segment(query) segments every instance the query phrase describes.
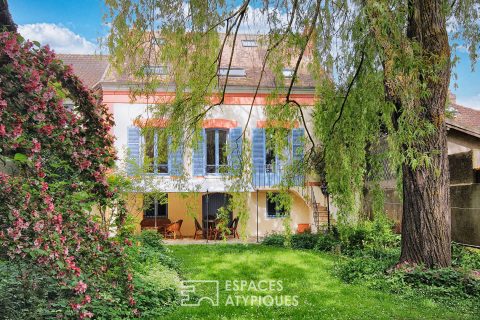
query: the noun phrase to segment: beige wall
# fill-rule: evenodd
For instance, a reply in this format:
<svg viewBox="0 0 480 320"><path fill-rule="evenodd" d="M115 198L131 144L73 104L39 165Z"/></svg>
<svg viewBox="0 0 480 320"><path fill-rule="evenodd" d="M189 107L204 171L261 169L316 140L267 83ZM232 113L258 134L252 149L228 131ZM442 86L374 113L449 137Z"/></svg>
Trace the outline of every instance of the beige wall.
<svg viewBox="0 0 480 320"><path fill-rule="evenodd" d="M449 129L447 134L448 150L448 154L452 154L469 151L472 149L480 149L480 139L476 137L467 134L453 129Z"/></svg>
<svg viewBox="0 0 480 320"><path fill-rule="evenodd" d="M193 237L195 229L193 217L196 217L199 222L201 222L202 216L202 194L189 193L185 198L179 193L169 193L168 198L168 217L172 222L183 218L181 231L184 237ZM267 191L258 191L258 214L259 236L263 236L273 232L280 232L284 231L283 218L268 218L266 210L266 199ZM292 196L291 227L293 232L296 232L298 224L303 223L313 224L313 217L310 209L302 198L293 191ZM247 236L256 236L257 228L257 192L251 192L248 198L248 205L250 214L246 227ZM130 194L128 197L127 208L131 215L138 220L136 231L140 233L140 222L143 216L143 194Z"/></svg>
<svg viewBox="0 0 480 320"><path fill-rule="evenodd" d="M284 231L284 226L283 224L284 218L267 218L266 201L267 191L258 191L258 229L259 236L264 236L267 234L274 232L280 232ZM298 223L304 223L313 224L313 217L310 209L302 198L297 194L292 192L292 202L293 200L291 215L291 224L292 232L296 232ZM257 224L257 193L254 192L250 194L249 208L250 206L250 216L247 225L247 236L256 236Z"/></svg>

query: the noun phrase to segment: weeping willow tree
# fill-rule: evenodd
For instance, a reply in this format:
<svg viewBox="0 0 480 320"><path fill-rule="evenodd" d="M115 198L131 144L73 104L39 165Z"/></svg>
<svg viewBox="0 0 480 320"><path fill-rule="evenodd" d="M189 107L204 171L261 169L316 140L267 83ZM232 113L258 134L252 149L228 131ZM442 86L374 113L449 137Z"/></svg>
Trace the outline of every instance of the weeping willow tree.
<svg viewBox="0 0 480 320"><path fill-rule="evenodd" d="M239 33L258 33L261 45L265 47L263 65L255 94L259 91L261 81L266 69L273 70L279 86L271 91L272 98L265 109L268 119L280 121L298 121L305 125L304 107L293 99L291 93L299 78L299 69L305 64L315 81L314 129L311 133L306 126L311 148L304 163L315 166L320 161L324 167L329 188L342 212L353 212L358 205L358 197L367 175L378 180L382 177L375 169L376 157L387 157L397 172L403 195L402 249L400 262L422 263L429 267L439 267L451 265L450 241L449 179L445 117L452 60L450 39L459 38L468 49L474 64L480 35L478 22L479 0L394 0L384 1L362 0L272 1L266 0L222 1L189 0L106 0L108 11L105 18L112 26L107 42L113 63L119 72L131 75L143 84L134 88L135 93L148 95L167 83L173 83L174 99L168 103L156 102L155 114L170 119L168 133L178 143L189 132L195 132L189 137L192 145L196 143L201 121L209 111L223 103L229 79L229 71L221 81L217 75L220 64L231 63ZM168 81L145 72L144 65L168 65ZM282 67L293 67L293 76L287 85L281 75ZM389 144L387 153L369 152L385 142ZM315 147L315 139L321 141L322 149Z"/></svg>

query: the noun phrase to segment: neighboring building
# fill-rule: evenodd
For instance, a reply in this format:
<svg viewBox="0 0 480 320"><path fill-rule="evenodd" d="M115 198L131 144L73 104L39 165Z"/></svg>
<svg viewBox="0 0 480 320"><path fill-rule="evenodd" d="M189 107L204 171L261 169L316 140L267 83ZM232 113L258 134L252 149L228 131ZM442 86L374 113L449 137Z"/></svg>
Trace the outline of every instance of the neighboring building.
<svg viewBox="0 0 480 320"><path fill-rule="evenodd" d="M255 90L260 74L262 61L265 50L251 36L240 35L236 46L225 96L224 104L209 111L203 123L203 140L195 150L180 148L175 153L168 149L168 141L158 141L156 134L142 138L140 126L147 123L160 129L165 126L168 119L147 119L146 109L148 102L146 98L139 97L131 103L130 90L132 82L110 69L104 57L80 55L59 55L67 64L71 64L74 70L86 84L101 92L104 102L114 116L115 124L113 131L119 158L118 165L122 165L128 148L131 157L141 165L144 152L154 157L156 163L151 173L157 186L168 195L168 204L153 203L149 208L143 208L144 194L140 193L133 196L137 205L131 207L131 213L141 220L141 226L152 226L156 215L157 222L183 220L182 231L183 236L193 236L195 231L194 219L186 212L194 210L193 215L204 226L228 200L228 187L222 174L221 167L233 165L235 155L222 155L225 145L234 146L246 125ZM266 70L246 129L246 137L252 144L252 182L248 190L248 205L250 212L246 231L248 236L263 236L268 233L284 231L283 221L286 213L277 211L273 202L267 198L267 193L276 190L275 185L283 179L283 166L272 151L267 149L266 120L264 109L268 95L275 86L271 70ZM295 179L297 186L291 189L293 204L290 214L292 230L296 231L299 225L308 224L314 228L326 221L325 197L322 195L317 178L301 174ZM314 96L313 80L302 65L298 81L293 89L292 97L306 107L304 111L307 123L311 124L311 114ZM298 123L291 123L290 144L287 157L292 160L301 158L305 131ZM175 93L170 89L159 88L155 96L162 99L170 99ZM184 187L179 187L177 181L180 173L185 173L188 178ZM165 71L162 66L146 66L156 73L161 74ZM290 69L285 69L284 74L288 81L292 73ZM226 68L221 67L219 77L221 83ZM186 198L184 193L193 190L197 191Z"/></svg>
<svg viewBox="0 0 480 320"><path fill-rule="evenodd" d="M471 109L456 104L455 96L450 94L450 106L447 110L448 114L447 122L447 137L449 158L451 206L452 239L457 242L472 245L480 246L480 110ZM397 194L396 182L391 175L391 179L383 181L382 185L386 192L386 199L385 208L391 218L395 219L397 226L397 231L400 232L400 228L402 213L402 205Z"/></svg>

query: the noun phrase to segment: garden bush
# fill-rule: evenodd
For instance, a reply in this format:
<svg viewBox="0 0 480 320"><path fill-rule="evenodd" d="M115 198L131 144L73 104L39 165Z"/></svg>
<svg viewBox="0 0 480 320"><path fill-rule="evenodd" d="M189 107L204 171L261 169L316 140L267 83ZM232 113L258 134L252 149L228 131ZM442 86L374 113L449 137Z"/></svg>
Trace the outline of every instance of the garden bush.
<svg viewBox="0 0 480 320"><path fill-rule="evenodd" d="M135 302L131 270L124 252L130 241L121 235L125 214L122 198L107 182L106 175L114 163L115 153L110 132L113 121L106 107L73 73L72 68L63 64L48 47L26 41L17 33L1 32L0 37L0 141L0 262L4 269L12 270L3 284L7 294L1 296L0 318L5 316L4 310L12 311L12 319L90 318L96 315L96 306L106 305L113 300L122 302L114 307L123 311L124 317L133 316ZM95 209L105 212L106 208L114 209L117 237L111 238L106 229L93 220L91 212ZM71 110L62 103L67 98L73 101L74 106Z"/></svg>
<svg viewBox="0 0 480 320"><path fill-rule="evenodd" d="M294 249L314 249L315 246L319 238L317 234L314 234L309 232L305 232L305 233L296 234L292 235L291 240L291 247Z"/></svg>
<svg viewBox="0 0 480 320"><path fill-rule="evenodd" d="M335 236L333 232L329 232L329 233L323 235L319 235L316 243L314 249L317 251L331 252L335 250L334 249L340 245L340 240L336 237Z"/></svg>
<svg viewBox="0 0 480 320"><path fill-rule="evenodd" d="M263 241L262 239L262 244L272 246L280 247L284 247L285 245L286 240L286 236L282 234L278 233L273 233L264 237Z"/></svg>
<svg viewBox="0 0 480 320"><path fill-rule="evenodd" d="M402 271L405 282L416 288L439 288L443 290L443 293L449 292L454 295L463 294L471 296L480 297L480 280L473 277L470 273L463 270L451 268L431 269L424 269L420 267L416 267L406 271Z"/></svg>
<svg viewBox="0 0 480 320"><path fill-rule="evenodd" d="M467 269L480 270L480 249L466 247L455 243L452 246L452 264L453 266Z"/></svg>

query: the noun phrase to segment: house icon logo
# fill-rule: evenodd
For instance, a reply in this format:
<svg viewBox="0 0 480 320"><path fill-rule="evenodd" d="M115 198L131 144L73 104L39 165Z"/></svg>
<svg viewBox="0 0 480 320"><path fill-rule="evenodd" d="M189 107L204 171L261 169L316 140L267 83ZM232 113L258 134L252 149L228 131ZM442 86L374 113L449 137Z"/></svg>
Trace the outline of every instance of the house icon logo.
<svg viewBox="0 0 480 320"><path fill-rule="evenodd" d="M219 280L184 280L180 289L181 302L181 306L195 307L199 306L203 303L211 304L213 306L219 306Z"/></svg>

